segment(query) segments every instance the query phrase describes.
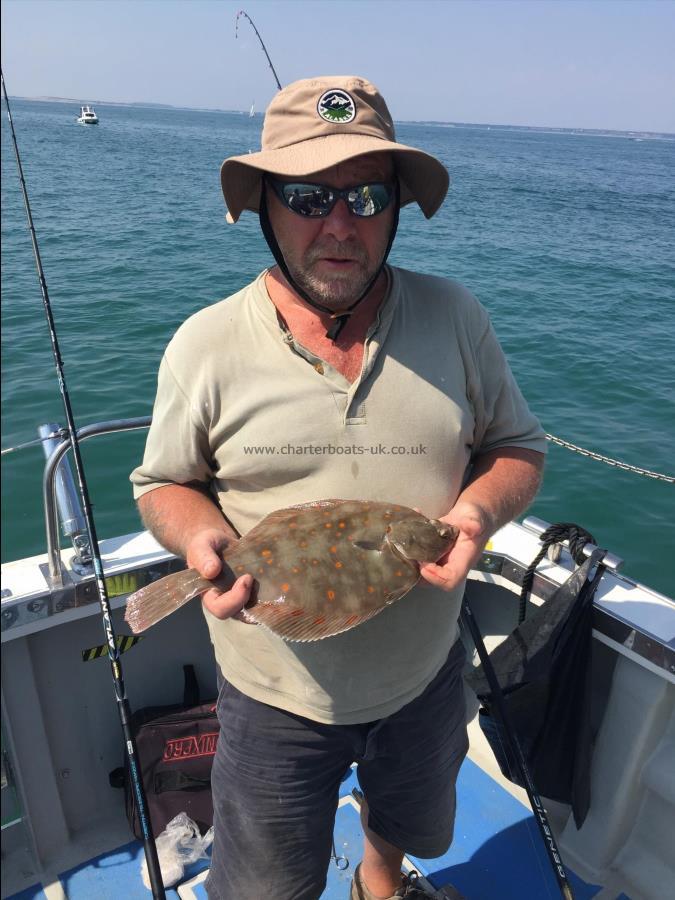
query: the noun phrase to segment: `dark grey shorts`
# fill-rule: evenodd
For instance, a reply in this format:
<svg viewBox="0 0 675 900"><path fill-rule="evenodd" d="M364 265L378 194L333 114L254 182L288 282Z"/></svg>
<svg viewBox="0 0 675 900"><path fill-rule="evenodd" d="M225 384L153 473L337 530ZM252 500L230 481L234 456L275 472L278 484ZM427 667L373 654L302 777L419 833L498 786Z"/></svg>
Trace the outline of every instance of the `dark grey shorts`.
<svg viewBox="0 0 675 900"><path fill-rule="evenodd" d="M221 731L212 773L215 834L211 869L206 885L209 900L318 900L325 887L340 783L352 761L358 762L357 776L369 805L369 827L388 842L415 856L430 858L442 855L452 841L455 808L455 780L468 748L462 675L465 653L457 641L440 672L421 695L393 715L371 723L344 726L320 724L248 698L225 681L219 693L218 709Z"/></svg>

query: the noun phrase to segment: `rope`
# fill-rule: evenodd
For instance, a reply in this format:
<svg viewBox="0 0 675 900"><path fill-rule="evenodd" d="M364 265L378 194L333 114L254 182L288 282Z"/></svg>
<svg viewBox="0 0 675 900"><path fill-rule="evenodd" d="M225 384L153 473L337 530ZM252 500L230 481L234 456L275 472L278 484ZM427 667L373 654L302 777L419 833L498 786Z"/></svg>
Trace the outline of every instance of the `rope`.
<svg viewBox="0 0 675 900"><path fill-rule="evenodd" d="M600 461L617 468L666 482L671 484L675 484L675 477L625 463L621 461L604 456L600 454L581 447L550 434L546 433L546 439L560 446L574 451L584 456Z"/></svg>
<svg viewBox="0 0 675 900"><path fill-rule="evenodd" d="M592 534L574 523L558 523L551 526L543 532L541 536L542 548L527 569L524 574L519 602L519 609L518 624L520 625L525 619L527 598L531 590L536 568L545 555L550 546L568 540L570 553L575 562L579 567L583 562L585 558L583 551L587 543L596 545L596 541Z"/></svg>

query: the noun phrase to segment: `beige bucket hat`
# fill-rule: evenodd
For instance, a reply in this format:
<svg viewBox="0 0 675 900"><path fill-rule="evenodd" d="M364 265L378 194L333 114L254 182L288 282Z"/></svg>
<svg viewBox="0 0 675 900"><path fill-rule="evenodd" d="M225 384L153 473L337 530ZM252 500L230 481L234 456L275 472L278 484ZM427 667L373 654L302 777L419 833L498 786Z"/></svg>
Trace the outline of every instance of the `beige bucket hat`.
<svg viewBox="0 0 675 900"><path fill-rule="evenodd" d="M443 202L449 185L449 173L438 159L422 151L396 142L393 121L383 98L376 87L365 79L353 76L324 76L294 82L280 91L271 102L266 112L262 135L262 151L226 159L221 168L221 183L230 222L236 222L244 210L259 212L261 177L264 172L283 177L306 177L359 155L383 151L393 153L400 184L401 206L416 201L427 218L431 218Z"/></svg>

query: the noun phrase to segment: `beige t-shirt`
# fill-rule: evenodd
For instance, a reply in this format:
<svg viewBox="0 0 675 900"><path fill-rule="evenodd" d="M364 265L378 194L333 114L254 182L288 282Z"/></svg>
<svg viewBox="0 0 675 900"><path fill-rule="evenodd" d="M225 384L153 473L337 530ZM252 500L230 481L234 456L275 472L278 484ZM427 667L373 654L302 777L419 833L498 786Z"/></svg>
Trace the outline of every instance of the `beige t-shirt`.
<svg viewBox="0 0 675 900"><path fill-rule="evenodd" d="M181 326L167 348L160 367L157 397L143 463L131 474L135 498L166 483L209 482L230 524L242 535L274 509L326 498L376 500L416 507L432 518L448 513L461 490L472 457L496 447L515 446L546 452L545 436L516 385L484 309L466 289L455 282L389 267L389 292L367 336L361 374L352 385L330 365L314 356L283 331L265 287L264 274L232 297L197 312ZM348 723L371 721L391 714L420 694L439 670L456 638L462 587L450 593L419 583L409 594L357 628L330 638L310 643L286 642L265 628L206 615L216 657L226 679L248 696L321 722Z"/></svg>

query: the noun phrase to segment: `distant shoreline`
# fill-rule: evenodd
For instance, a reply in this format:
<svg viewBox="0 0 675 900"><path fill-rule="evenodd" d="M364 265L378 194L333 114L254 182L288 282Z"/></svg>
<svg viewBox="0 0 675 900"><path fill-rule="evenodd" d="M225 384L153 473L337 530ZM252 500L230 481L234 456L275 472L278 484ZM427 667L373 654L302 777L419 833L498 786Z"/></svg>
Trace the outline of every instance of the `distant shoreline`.
<svg viewBox="0 0 675 900"><path fill-rule="evenodd" d="M399 124L426 125L440 127L449 127L472 128L484 130L518 131L593 136L615 136L636 139L653 139L657 138L675 140L675 133L631 130L561 127L562 126L535 126L512 124L453 122L437 120L396 120ZM82 101L76 98L68 98L47 96L29 97L16 95L12 99L36 102L45 102L71 104L79 107L85 102L90 105L154 109L232 114L248 114L248 110L238 110L203 107L189 107L149 102L130 102L95 100ZM263 113L256 113L254 117L261 117Z"/></svg>

